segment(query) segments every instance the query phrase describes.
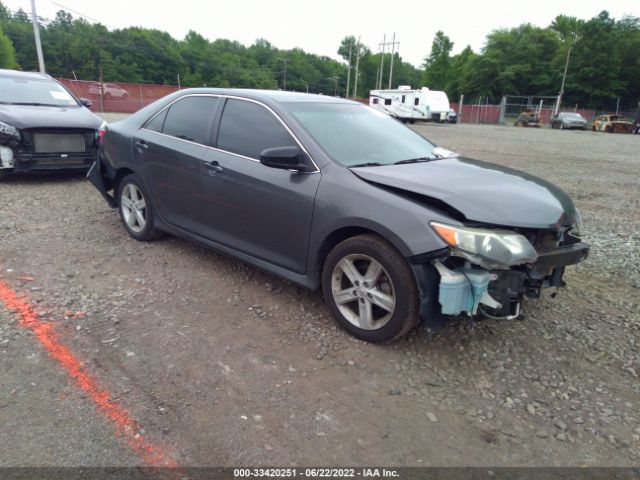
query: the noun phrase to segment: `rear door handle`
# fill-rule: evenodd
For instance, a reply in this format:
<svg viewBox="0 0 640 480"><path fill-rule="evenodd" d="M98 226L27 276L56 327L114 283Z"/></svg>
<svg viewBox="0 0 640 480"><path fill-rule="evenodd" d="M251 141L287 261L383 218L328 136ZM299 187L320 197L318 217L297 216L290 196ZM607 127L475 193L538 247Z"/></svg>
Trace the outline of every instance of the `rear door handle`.
<svg viewBox="0 0 640 480"><path fill-rule="evenodd" d="M135 142L135 146L140 150L146 150L150 147L149 146L144 140L136 140Z"/></svg>
<svg viewBox="0 0 640 480"><path fill-rule="evenodd" d="M204 163L204 167L208 170L213 173L218 173L223 172L223 168L219 165L218 161L212 161L210 162L206 162Z"/></svg>

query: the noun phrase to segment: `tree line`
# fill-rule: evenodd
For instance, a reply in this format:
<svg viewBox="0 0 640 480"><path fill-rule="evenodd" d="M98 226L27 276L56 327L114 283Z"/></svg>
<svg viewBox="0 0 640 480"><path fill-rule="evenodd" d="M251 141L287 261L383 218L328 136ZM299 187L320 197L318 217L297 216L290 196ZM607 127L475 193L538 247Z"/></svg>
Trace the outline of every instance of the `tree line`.
<svg viewBox="0 0 640 480"><path fill-rule="evenodd" d="M53 76L97 81L102 73L104 81L166 84L188 86L205 86L294 90L345 96L348 80L350 97L354 95L356 62L358 67L357 96L366 98L377 85L388 86L391 54L375 53L351 36L344 37L337 51L343 61L308 53L298 48L287 50L278 49L265 39L259 39L247 47L238 42L222 39L211 41L191 30L181 41L160 30L135 27L112 30L61 10L40 29L47 72ZM640 99L640 18L626 16L617 21L604 11L589 21L561 15L545 28L527 24L491 32L480 52L475 52L468 46L456 55L452 55L454 44L442 31L437 32L423 65L418 68L405 60L396 52L393 58L393 85L427 86L435 90L445 90L453 101L463 93L470 99L481 96L497 103L503 95L558 95L569 49L569 65L565 87L567 102L589 103L597 99L614 100L618 97ZM0 2L0 67L36 71L38 67L30 15L22 10L12 12Z"/></svg>

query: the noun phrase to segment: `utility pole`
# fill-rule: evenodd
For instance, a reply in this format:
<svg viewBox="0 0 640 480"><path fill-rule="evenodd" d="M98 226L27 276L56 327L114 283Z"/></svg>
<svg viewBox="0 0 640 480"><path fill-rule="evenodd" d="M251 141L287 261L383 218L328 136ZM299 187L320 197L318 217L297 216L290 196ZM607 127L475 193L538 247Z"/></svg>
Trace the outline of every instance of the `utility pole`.
<svg viewBox="0 0 640 480"><path fill-rule="evenodd" d="M35 0L31 0L32 14L32 20L33 24L35 41L39 65L39 69L41 73L46 73L41 43L39 28L38 17L37 17Z"/></svg>
<svg viewBox="0 0 640 480"><path fill-rule="evenodd" d="M386 34L383 35L383 43L378 45L382 47L382 51L380 68L379 73L379 78L377 78L377 87L378 89L382 89L382 83L384 64L385 48L387 43L386 42Z"/></svg>
<svg viewBox="0 0 640 480"><path fill-rule="evenodd" d="M355 71L354 88L354 92L353 97L356 98L357 96L358 75L359 71L360 46L360 37L359 35L358 39L356 51L356 62Z"/></svg>
<svg viewBox="0 0 640 480"><path fill-rule="evenodd" d="M335 76L331 78L333 79L335 83L334 90L334 97L337 97L337 91L338 81L340 77L339 76Z"/></svg>
<svg viewBox="0 0 640 480"><path fill-rule="evenodd" d="M351 44L350 43L349 50L348 68L347 85L345 94L345 98L349 98L350 81L351 65L352 49L353 45Z"/></svg>
<svg viewBox="0 0 640 480"><path fill-rule="evenodd" d="M392 85L393 67L395 52L395 46L398 45L399 47L399 42L395 42L395 33L394 31L393 38L391 43L392 47L391 60L390 68L389 81L388 88L391 89Z"/></svg>
<svg viewBox="0 0 640 480"><path fill-rule="evenodd" d="M564 71L562 81L561 87L555 109L554 114L554 115L558 113L562 100L562 98L564 94L564 90L565 84L568 68L571 50L571 46L569 46L566 59Z"/></svg>
<svg viewBox="0 0 640 480"><path fill-rule="evenodd" d="M290 60L288 58L284 58L280 60L283 61L284 65L284 71L283 86L283 90L286 91L287 72L287 64Z"/></svg>

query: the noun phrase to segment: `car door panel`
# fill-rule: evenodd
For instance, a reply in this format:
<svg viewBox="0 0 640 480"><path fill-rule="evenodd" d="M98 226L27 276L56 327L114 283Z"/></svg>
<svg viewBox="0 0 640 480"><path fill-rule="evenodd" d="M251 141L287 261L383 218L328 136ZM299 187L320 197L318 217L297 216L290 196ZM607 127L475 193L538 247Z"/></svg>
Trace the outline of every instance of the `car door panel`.
<svg viewBox="0 0 640 480"><path fill-rule="evenodd" d="M305 273L307 251L315 197L321 177L320 173L308 174L267 167L256 161L221 151L209 150L206 156L206 163L216 162L221 170L213 171L203 165L201 173L202 183L202 199L203 233L206 238L299 273Z"/></svg>
<svg viewBox="0 0 640 480"><path fill-rule="evenodd" d="M139 130L133 140L134 156L147 181L146 185L160 217L167 223L192 232L197 233L200 227L201 175L202 163L211 140L212 124L219 105L219 98L215 96L201 95L190 95L180 99L152 118L145 127Z"/></svg>
<svg viewBox="0 0 640 480"><path fill-rule="evenodd" d="M198 211L200 200L200 168L207 149L205 146L180 140L160 133L142 129L138 133L134 139L134 156L137 166L143 174L145 185L162 220L168 223L190 231L195 231L198 226ZM139 147L142 141L146 147Z"/></svg>

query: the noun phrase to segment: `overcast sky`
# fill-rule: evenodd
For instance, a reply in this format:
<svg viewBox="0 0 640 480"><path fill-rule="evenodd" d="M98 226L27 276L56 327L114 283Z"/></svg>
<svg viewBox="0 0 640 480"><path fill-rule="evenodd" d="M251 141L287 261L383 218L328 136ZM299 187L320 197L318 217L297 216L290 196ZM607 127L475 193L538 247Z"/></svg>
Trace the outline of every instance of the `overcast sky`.
<svg viewBox="0 0 640 480"><path fill-rule="evenodd" d="M233 0L229 1L167 0L118 0L98 1L76 0L37 0L38 15L51 19L63 4L75 17L83 15L92 21L98 21L110 28L140 26L168 31L174 37L180 39L191 29L210 39L223 38L237 40L248 46L258 38L265 38L278 48L285 49L299 47L308 52L337 58L337 49L342 38L347 35L360 36L363 43L376 52L384 34L389 38L395 32L402 58L419 67L429 52L435 32L443 30L454 43L454 54L469 44L477 52L483 45L487 34L493 29L516 26L524 22L546 27L559 13L586 19L593 17L606 8L616 20L626 14L640 17L640 0L617 0L613 2L586 0L495 1L489 0L467 2L449 1L408 0L375 4L374 2L326 0L311 2L300 0ZM12 10L20 8L30 12L30 0L0 0Z"/></svg>

